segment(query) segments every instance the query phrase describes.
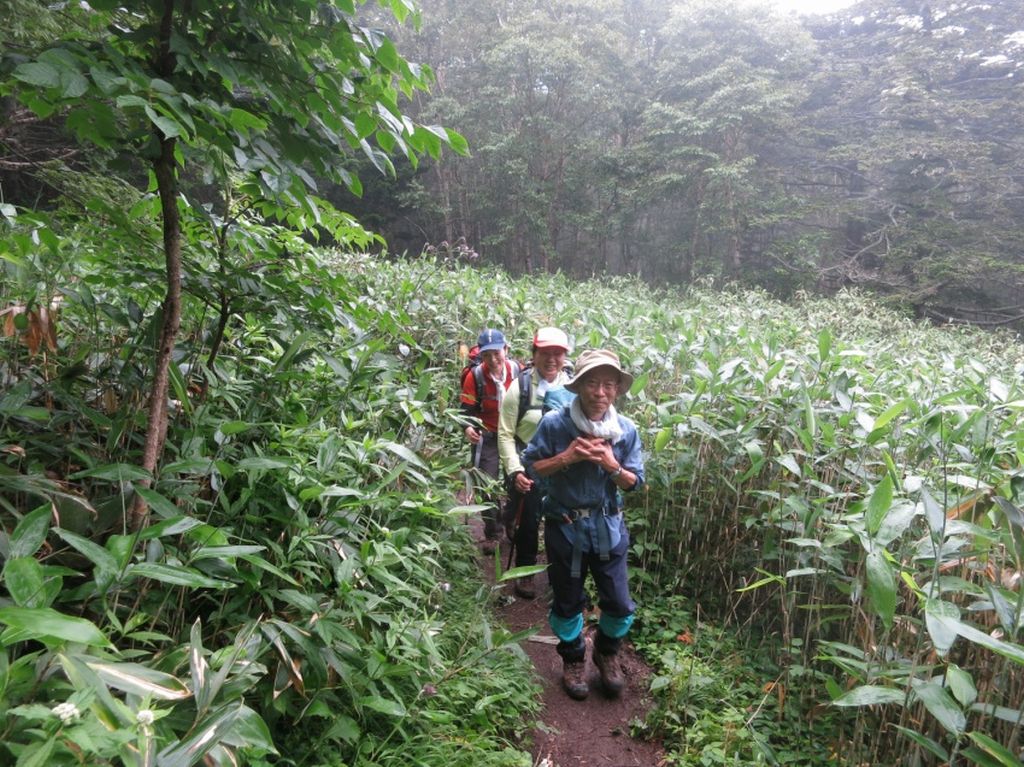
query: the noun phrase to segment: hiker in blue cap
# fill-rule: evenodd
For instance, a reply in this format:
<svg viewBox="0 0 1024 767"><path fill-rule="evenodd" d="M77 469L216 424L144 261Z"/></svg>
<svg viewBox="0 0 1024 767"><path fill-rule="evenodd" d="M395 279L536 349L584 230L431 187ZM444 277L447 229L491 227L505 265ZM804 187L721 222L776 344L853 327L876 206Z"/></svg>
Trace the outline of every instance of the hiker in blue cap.
<svg viewBox="0 0 1024 767"><path fill-rule="evenodd" d="M499 458L497 442L498 415L505 392L519 374L519 364L506 358L507 346L504 334L497 329L485 329L478 337L478 348L481 361L463 375L460 403L463 414L478 421L465 427L464 433L471 446L473 468L496 480L499 472ZM483 513L485 539L482 545L483 554L493 554L503 530L498 497L489 496L484 499L490 506Z"/></svg>
<svg viewBox="0 0 1024 767"><path fill-rule="evenodd" d="M528 475L548 481L543 502L548 577L553 593L549 622L559 641L556 649L563 660L563 686L572 699L582 700L590 693L586 675L583 609L587 603L583 580L589 571L596 587L601 614L596 634L593 659L607 693L617 696L625 685L617 653L631 625L636 606L630 597L627 574L629 539L622 512L622 493L635 490L645 481L640 441L634 423L616 412L614 404L617 397L628 390L634 378L622 368L616 353L606 350L585 351L577 360L574 377L565 386L577 395L571 404L542 418L536 432L521 456Z"/></svg>

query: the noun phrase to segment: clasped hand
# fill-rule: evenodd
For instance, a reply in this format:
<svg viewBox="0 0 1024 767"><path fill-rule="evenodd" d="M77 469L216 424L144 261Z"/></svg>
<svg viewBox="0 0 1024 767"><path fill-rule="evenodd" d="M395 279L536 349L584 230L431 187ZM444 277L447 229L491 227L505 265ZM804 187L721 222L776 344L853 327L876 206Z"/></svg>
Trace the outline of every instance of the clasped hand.
<svg viewBox="0 0 1024 767"><path fill-rule="evenodd" d="M594 463L607 469L614 467L617 463L610 443L606 440L601 438L588 436L581 436L573 440L568 449L570 463L584 460Z"/></svg>

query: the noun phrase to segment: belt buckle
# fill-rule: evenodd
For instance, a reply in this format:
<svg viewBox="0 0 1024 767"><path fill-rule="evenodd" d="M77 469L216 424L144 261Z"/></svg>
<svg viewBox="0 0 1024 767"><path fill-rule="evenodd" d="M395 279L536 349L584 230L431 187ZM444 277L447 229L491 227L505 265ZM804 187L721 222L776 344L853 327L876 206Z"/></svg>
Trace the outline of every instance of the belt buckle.
<svg viewBox="0 0 1024 767"><path fill-rule="evenodd" d="M573 520L581 519L585 519L590 517L592 513L592 509L588 507L584 507L580 508L572 509Z"/></svg>

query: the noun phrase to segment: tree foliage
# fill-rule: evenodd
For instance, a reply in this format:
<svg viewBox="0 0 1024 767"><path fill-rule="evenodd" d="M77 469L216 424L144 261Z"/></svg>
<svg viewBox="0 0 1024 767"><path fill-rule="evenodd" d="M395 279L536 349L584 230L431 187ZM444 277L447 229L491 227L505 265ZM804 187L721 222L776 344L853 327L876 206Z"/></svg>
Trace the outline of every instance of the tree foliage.
<svg viewBox="0 0 1024 767"><path fill-rule="evenodd" d="M357 150L380 172L394 172L388 153L399 150L415 163L418 153L439 155L443 144L463 145L460 136L444 129L413 124L399 109L399 96L427 86L431 72L402 58L386 34L358 23L354 3L295 2L284 5L260 2L165 2L71 4L50 7L65 34L13 65L9 88L41 120L58 114L77 139L148 167L159 204L150 213L161 221L166 284L141 463L143 470L152 475L162 454L166 433L170 368L180 327L184 238L190 233L188 197L182 197L182 172L214 185L222 199L207 209L206 222L221 243L218 253L223 274L227 233L239 215L231 200L242 197L242 206L311 230L321 225L336 236L342 233L334 213L323 219L314 176L341 182L358 195L362 185L346 167L347 152ZM412 10L405 1L382 2L402 22ZM133 527L144 525L147 509L140 495L134 503Z"/></svg>
<svg viewBox="0 0 1024 767"><path fill-rule="evenodd" d="M747 4L690 0L547 6L531 2L473 4L473 9L453 0L430 4L422 34L405 36L408 45L439 71L442 88L417 102L419 113L458 125L471 141L472 157L450 158L408 174L390 194L406 201L400 225L377 206L393 248L413 250L462 237L487 259L517 270L566 269L583 275L605 270L686 284L703 279L754 282L781 292L857 285L871 288L931 317L995 324L1020 320L1020 105L1020 36L1014 3L960 4L866 0L832 16L801 19Z"/></svg>

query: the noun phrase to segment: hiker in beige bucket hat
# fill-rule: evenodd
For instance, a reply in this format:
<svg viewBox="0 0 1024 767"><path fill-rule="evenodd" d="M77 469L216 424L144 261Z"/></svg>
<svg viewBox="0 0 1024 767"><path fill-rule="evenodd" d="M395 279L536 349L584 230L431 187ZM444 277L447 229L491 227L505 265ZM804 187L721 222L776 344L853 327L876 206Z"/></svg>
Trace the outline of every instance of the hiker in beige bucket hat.
<svg viewBox="0 0 1024 767"><path fill-rule="evenodd" d="M594 642L593 659L606 692L618 696L626 685L618 655L621 644L631 625L636 607L629 593L627 566L629 535L622 515L622 495L643 486L644 470L639 435L633 422L615 412L614 401L631 387L634 377L624 370L616 353L605 349L584 351L576 361L575 374L565 387L577 395L571 403L544 416L521 458L529 476L546 486L542 504L549 582L553 595L548 621L559 640L556 649L563 661L562 685L569 696L580 701L589 695L583 613L586 604L585 579L589 571L597 590L600 616Z"/></svg>

